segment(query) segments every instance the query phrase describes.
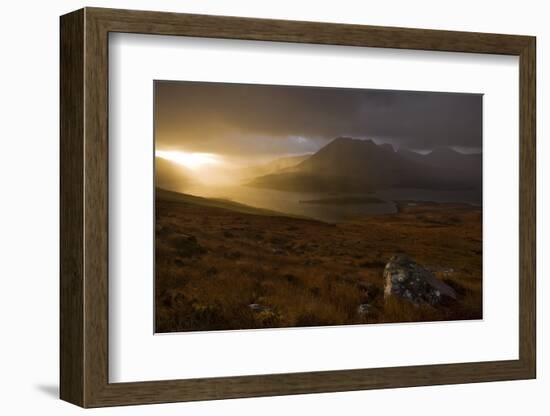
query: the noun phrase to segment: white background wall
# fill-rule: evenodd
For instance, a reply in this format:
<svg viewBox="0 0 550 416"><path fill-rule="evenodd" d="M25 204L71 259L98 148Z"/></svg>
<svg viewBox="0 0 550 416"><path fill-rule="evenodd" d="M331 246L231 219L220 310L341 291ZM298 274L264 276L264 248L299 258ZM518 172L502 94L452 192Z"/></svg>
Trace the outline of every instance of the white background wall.
<svg viewBox="0 0 550 416"><path fill-rule="evenodd" d="M549 412L550 365L544 350L548 336L548 328L543 331L547 309L543 302L550 300L549 285L544 282L548 264L543 258L543 247L549 236L550 228L541 214L549 207L542 189L549 172L542 164L550 162L550 150L543 128L546 102L550 100L547 60L550 55L550 27L545 2L532 0L514 1L495 0L485 1L357 1L347 0L310 2L294 0L260 1L233 0L224 2L212 0L176 1L162 0L80 1L58 0L32 2L22 0L3 4L0 20L1 41L0 83L0 187L2 194L0 210L0 311L2 338L0 345L0 409L2 414L77 414L83 410L57 400L58 380L58 91L59 84L58 16L83 6L97 6L288 19L536 35L538 43L538 214L538 281L539 351L538 380L346 393L311 395L108 409L86 411L90 414L198 415L225 414L334 414L373 413L417 415L512 414L544 415Z"/></svg>

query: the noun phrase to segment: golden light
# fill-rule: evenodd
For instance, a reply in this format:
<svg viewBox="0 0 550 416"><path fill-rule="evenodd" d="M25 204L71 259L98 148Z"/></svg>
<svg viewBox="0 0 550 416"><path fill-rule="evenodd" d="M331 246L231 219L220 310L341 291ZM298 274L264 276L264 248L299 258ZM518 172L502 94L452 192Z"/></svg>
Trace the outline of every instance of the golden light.
<svg viewBox="0 0 550 416"><path fill-rule="evenodd" d="M156 151L156 156L165 159L172 161L192 170L196 170L206 165L216 165L221 163L220 157L214 154L208 153L201 153L177 151Z"/></svg>

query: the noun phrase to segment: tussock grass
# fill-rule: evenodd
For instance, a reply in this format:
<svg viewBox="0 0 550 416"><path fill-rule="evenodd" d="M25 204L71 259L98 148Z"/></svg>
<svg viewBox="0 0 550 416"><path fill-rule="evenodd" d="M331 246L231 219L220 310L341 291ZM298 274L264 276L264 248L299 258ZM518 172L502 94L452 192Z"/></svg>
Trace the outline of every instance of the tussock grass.
<svg viewBox="0 0 550 416"><path fill-rule="evenodd" d="M156 332L161 332L355 324L470 319L482 318L481 275L481 215L478 209L456 205L419 204L413 207L403 205L398 214L366 217L335 225L305 219L249 214L212 206L207 207L179 201L158 199L156 205L156 270L155 293ZM439 307L416 306L404 300L383 297L383 268L389 257L400 252L405 253L423 265L432 269L436 275L454 288L459 295L458 301ZM357 309L364 304L369 304L368 313L362 315ZM251 304L261 305L258 310L252 310Z"/></svg>

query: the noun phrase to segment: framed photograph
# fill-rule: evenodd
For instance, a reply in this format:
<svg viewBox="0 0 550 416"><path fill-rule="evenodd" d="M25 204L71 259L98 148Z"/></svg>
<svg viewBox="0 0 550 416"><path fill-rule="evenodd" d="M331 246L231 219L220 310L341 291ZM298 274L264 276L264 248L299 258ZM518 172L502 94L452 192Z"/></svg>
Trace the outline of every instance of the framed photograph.
<svg viewBox="0 0 550 416"><path fill-rule="evenodd" d="M85 407L92 407L525 379L536 377L535 288L535 37L91 8L84 8L61 17L61 399Z"/></svg>

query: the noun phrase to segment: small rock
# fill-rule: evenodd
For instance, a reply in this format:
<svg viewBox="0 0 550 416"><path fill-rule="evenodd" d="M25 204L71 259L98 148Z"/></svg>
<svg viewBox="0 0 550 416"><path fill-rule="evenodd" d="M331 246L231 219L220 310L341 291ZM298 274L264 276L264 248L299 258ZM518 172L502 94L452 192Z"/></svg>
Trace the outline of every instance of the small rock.
<svg viewBox="0 0 550 416"><path fill-rule="evenodd" d="M272 309L270 308L257 303L253 303L248 305L249 309L250 309L255 312L260 312L269 311Z"/></svg>
<svg viewBox="0 0 550 416"><path fill-rule="evenodd" d="M368 315L372 306L366 303L364 304L360 304L357 309L357 313L362 316Z"/></svg>

